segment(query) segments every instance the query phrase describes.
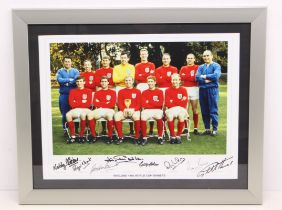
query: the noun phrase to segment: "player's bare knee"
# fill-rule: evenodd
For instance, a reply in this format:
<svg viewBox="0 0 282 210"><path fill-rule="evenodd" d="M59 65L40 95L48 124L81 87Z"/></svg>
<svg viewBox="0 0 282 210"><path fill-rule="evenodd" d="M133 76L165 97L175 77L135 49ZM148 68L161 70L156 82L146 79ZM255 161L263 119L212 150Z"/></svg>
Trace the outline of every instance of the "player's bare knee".
<svg viewBox="0 0 282 210"><path fill-rule="evenodd" d="M184 112L180 112L178 118L180 122L184 122L186 115L186 113Z"/></svg>
<svg viewBox="0 0 282 210"><path fill-rule="evenodd" d="M112 113L109 113L105 115L105 119L108 120L113 120L114 116Z"/></svg>
<svg viewBox="0 0 282 210"><path fill-rule="evenodd" d="M91 112L87 114L87 119L90 120L94 119L94 117L93 112Z"/></svg>
<svg viewBox="0 0 282 210"><path fill-rule="evenodd" d="M71 112L67 112L66 115L66 120L69 121L67 122L72 121L72 116Z"/></svg>
<svg viewBox="0 0 282 210"><path fill-rule="evenodd" d="M168 120L169 121L173 120L173 114L169 112L166 112L166 116Z"/></svg>
<svg viewBox="0 0 282 210"><path fill-rule="evenodd" d="M116 121L120 121L122 117L122 116L121 112L117 112L116 114L115 112L114 119Z"/></svg>
<svg viewBox="0 0 282 210"><path fill-rule="evenodd" d="M157 114L153 117L155 120L159 120L163 118L163 114L161 113L159 114Z"/></svg>
<svg viewBox="0 0 282 210"><path fill-rule="evenodd" d="M147 121L148 119L148 118L147 114L141 113L141 120L143 121Z"/></svg>
<svg viewBox="0 0 282 210"><path fill-rule="evenodd" d="M86 118L87 114L85 113L81 113L80 118L80 119L85 120L86 120Z"/></svg>
<svg viewBox="0 0 282 210"><path fill-rule="evenodd" d="M140 120L140 113L141 112L138 111L134 112L134 113L132 117L134 121L136 120Z"/></svg>

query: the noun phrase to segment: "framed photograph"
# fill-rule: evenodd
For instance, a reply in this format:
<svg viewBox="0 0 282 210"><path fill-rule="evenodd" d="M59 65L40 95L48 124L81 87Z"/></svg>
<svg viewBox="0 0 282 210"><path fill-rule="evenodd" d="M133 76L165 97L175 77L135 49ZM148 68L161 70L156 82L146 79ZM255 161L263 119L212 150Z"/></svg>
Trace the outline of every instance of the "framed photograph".
<svg viewBox="0 0 282 210"><path fill-rule="evenodd" d="M262 156L264 101L264 72L266 8L234 8L200 9L185 8L181 9L105 9L83 10L13 10L16 95L17 99L17 121L20 203L25 204L260 204L262 200Z"/></svg>

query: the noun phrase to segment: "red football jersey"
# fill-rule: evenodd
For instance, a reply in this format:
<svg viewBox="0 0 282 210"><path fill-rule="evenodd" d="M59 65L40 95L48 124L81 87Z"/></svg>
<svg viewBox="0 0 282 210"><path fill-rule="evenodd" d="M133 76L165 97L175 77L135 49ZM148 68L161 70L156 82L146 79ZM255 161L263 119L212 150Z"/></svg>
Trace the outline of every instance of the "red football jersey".
<svg viewBox="0 0 282 210"><path fill-rule="evenodd" d="M151 75L155 75L155 65L152 63L150 62L146 62L148 63L137 63L135 66L135 79L137 83L146 83L147 81L147 77Z"/></svg>
<svg viewBox="0 0 282 210"><path fill-rule="evenodd" d="M79 74L85 78L85 83L84 87L93 90L91 91L95 91L96 90L95 79L95 72L94 71L90 72L82 72Z"/></svg>
<svg viewBox="0 0 282 210"><path fill-rule="evenodd" d="M130 103L129 108L133 108L136 111L140 110L141 104L141 94L140 90L139 90L135 88L128 89L130 88L123 88L125 89L121 89L118 93L118 107L120 111L122 111L126 108L125 101L126 99L130 100Z"/></svg>
<svg viewBox="0 0 282 210"><path fill-rule="evenodd" d="M188 104L188 97L187 90L183 87L176 88L172 87L166 89L165 94L165 106L169 108L177 106L180 106L186 109Z"/></svg>
<svg viewBox="0 0 282 210"><path fill-rule="evenodd" d="M199 66L198 65L195 65L191 66L183 66L180 71L180 75L181 79L183 82L183 86L188 87L198 86L198 83L196 81L196 74Z"/></svg>
<svg viewBox="0 0 282 210"><path fill-rule="evenodd" d="M94 100L94 106L98 108L109 108L114 109L116 102L116 92L113 90L109 89L105 90L102 89L96 92L95 91Z"/></svg>
<svg viewBox="0 0 282 210"><path fill-rule="evenodd" d="M101 68L96 70L95 77L95 85L98 87L102 86L100 84L101 77L104 76L108 77L109 85L110 86L114 86L113 79L113 70L110 66L109 68Z"/></svg>
<svg viewBox="0 0 282 210"><path fill-rule="evenodd" d="M161 89L156 89L152 90L148 89L142 92L142 108L147 109L162 109L164 101L163 91L159 90Z"/></svg>
<svg viewBox="0 0 282 210"><path fill-rule="evenodd" d="M171 75L175 73L178 73L178 71L176 67L172 66L164 67L166 66L161 66L156 69L156 76L158 87L163 88L171 87Z"/></svg>
<svg viewBox="0 0 282 210"><path fill-rule="evenodd" d="M69 99L69 103L72 109L77 108L89 108L91 106L92 98L92 90L87 88L81 89L77 88L70 90Z"/></svg>

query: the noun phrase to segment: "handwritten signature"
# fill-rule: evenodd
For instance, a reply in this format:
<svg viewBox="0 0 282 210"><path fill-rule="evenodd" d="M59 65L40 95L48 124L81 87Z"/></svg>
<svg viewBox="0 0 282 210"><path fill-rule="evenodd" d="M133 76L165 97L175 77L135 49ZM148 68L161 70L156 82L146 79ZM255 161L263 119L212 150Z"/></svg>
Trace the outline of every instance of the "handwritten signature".
<svg viewBox="0 0 282 210"><path fill-rule="evenodd" d="M149 163L142 161L139 163L139 167L146 167L159 166L159 164L154 161L149 162Z"/></svg>
<svg viewBox="0 0 282 210"><path fill-rule="evenodd" d="M175 157L175 158L168 161L165 161L164 164L165 168L169 170L171 170L169 169L173 170L175 169L185 161L185 158L181 157L182 158Z"/></svg>
<svg viewBox="0 0 282 210"><path fill-rule="evenodd" d="M188 167L187 165L187 170L189 170L193 171L199 169L208 164L210 163L206 162L202 161L202 160L200 157L197 162L193 164L192 165L191 161L188 161L187 163Z"/></svg>
<svg viewBox="0 0 282 210"><path fill-rule="evenodd" d="M226 158L225 157L222 161L218 162L217 161L210 164L206 166L198 172L197 177L202 177L217 170L218 170L231 166L233 163L233 156L230 157Z"/></svg>
<svg viewBox="0 0 282 210"><path fill-rule="evenodd" d="M91 157L87 157L89 158L85 160L81 160L77 157L68 157L64 160L66 161L62 161L53 165L53 170L59 170L61 169L66 170L67 168L71 168L75 171L80 171L81 169L85 169L89 166L92 159Z"/></svg>
<svg viewBox="0 0 282 210"><path fill-rule="evenodd" d="M119 163L112 163L114 164L106 163L105 165L101 165L97 166L96 164L93 165L91 171L90 169L90 174L94 172L95 171L99 171L113 168L119 165L117 164Z"/></svg>
<svg viewBox="0 0 282 210"><path fill-rule="evenodd" d="M130 163L128 162L134 163L138 162L143 160L143 159L136 156L130 156L128 157L124 155L123 156L119 156L107 157L105 160L105 162L109 163L110 162L114 162L119 164L122 163Z"/></svg>
<svg viewBox="0 0 282 210"><path fill-rule="evenodd" d="M95 164L93 165L91 170L90 173L93 173L94 171L98 171L110 169L119 166L120 164L129 163L140 163L138 162L143 161L143 159L136 156L131 156L121 155L117 155L119 156L106 157L106 159L104 161L107 163L104 165L97 165Z"/></svg>

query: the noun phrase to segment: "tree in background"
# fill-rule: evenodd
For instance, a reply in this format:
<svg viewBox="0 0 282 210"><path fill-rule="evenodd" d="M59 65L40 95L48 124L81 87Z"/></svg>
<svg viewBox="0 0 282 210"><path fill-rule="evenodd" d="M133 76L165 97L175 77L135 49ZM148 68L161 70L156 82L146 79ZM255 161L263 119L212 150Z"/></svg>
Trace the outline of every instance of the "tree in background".
<svg viewBox="0 0 282 210"><path fill-rule="evenodd" d="M162 57L163 53L168 53L171 55L172 63L170 63L179 69L185 64L186 56L189 52L195 54L197 64L202 64L202 53L207 49L212 51L214 57L214 61L218 62L222 67L222 72L227 73L227 56L228 42L133 42L103 43L83 43L50 43L50 59L51 65L50 67L52 79L52 86L55 86L56 81L53 78L58 69L62 67L62 63L63 57L67 55L72 57L73 66L82 71L83 61L87 59L91 60L93 68L96 69L100 68L100 62L105 54L106 55L110 56L112 62L111 67L120 63L120 54L123 50L130 54L130 59L129 63L134 64L140 62L139 52L141 48L146 48L149 53L149 60L154 63L158 67L162 65Z"/></svg>

